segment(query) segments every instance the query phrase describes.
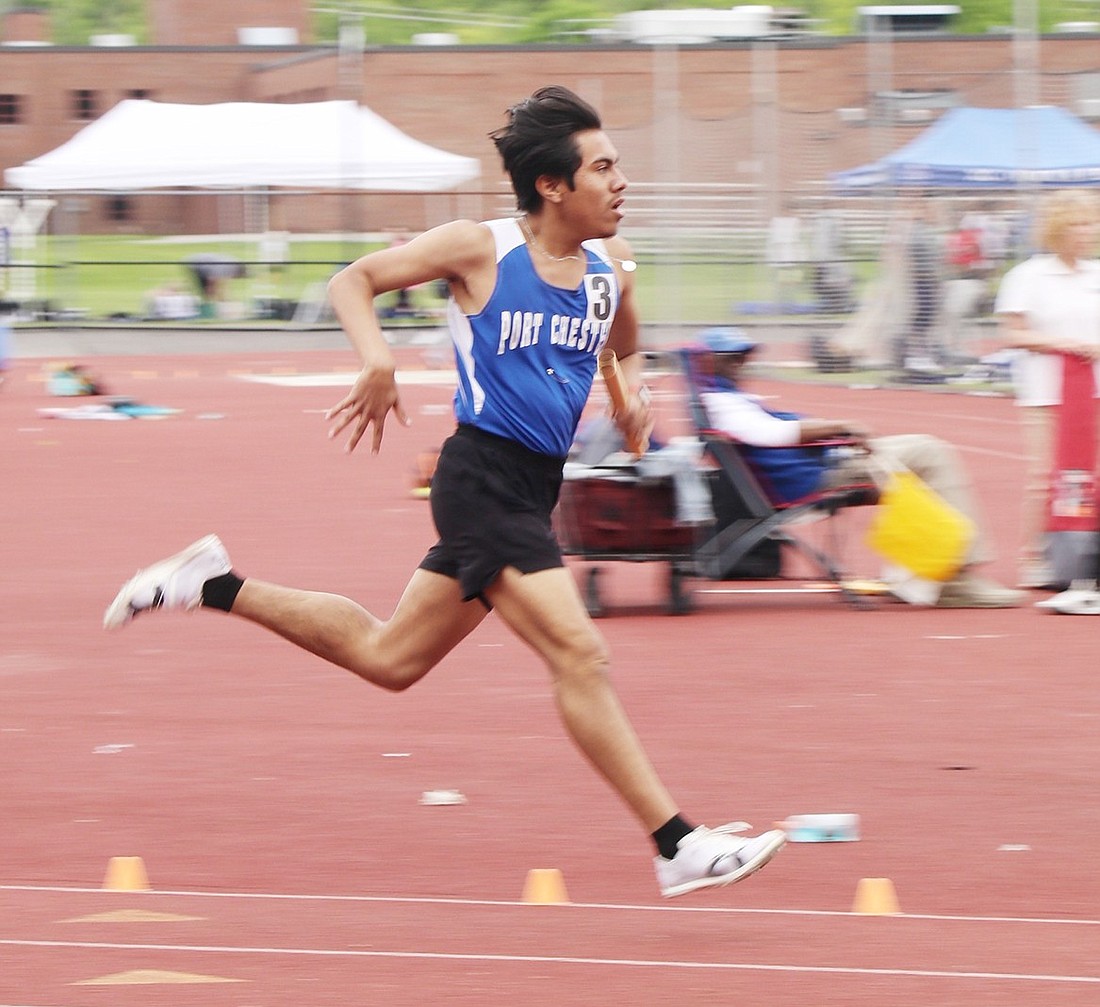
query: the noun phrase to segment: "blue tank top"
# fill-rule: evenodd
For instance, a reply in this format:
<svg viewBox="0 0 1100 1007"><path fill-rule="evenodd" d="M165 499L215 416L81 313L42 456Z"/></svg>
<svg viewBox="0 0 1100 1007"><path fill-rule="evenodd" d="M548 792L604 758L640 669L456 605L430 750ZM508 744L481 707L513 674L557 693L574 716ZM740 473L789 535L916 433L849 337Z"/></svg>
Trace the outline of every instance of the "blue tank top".
<svg viewBox="0 0 1100 1007"><path fill-rule="evenodd" d="M496 241L497 280L485 309L474 315L464 315L452 299L448 306L448 321L459 377L454 403L457 421L515 441L536 452L557 457L566 457L595 375L598 354L606 343L619 301L618 281L602 240L585 241L586 271L581 285L572 291L547 284L537 275L517 220L508 218L486 222Z"/></svg>

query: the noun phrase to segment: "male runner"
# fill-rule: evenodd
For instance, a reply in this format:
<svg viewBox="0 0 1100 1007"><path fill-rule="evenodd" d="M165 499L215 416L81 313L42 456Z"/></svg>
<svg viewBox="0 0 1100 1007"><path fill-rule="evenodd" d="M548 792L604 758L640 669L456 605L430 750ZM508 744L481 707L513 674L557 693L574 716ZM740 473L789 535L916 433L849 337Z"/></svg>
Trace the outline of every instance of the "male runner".
<svg viewBox="0 0 1100 1007"><path fill-rule="evenodd" d="M572 575L564 566L549 520L560 489L563 463L594 379L598 352L607 345L623 358L635 392L615 419L629 440L648 428L649 413L637 391L637 322L630 250L617 236L627 182L596 111L565 88L550 85L509 109L506 126L491 134L515 189L520 217L480 223L461 219L433 228L401 246L370 253L334 275L328 288L332 305L363 366L350 391L329 412L331 437L346 432L348 451L369 433L372 453L379 451L389 413L407 423L395 377L395 361L372 304L377 295L443 278L451 289L448 318L459 373L454 409L459 427L442 448L429 497L439 540L424 557L388 621L379 619L344 597L289 588L236 574L220 541L213 535L140 572L123 587L104 615L107 628L121 627L138 613L157 608L218 608L259 625L384 689L403 690L418 681L485 618L491 607L547 663L562 721L580 750L615 789L654 840L658 883L665 897L740 880L766 864L786 841L780 830L749 838L733 835L734 825L710 829L687 822L655 772L608 681L608 647L587 613Z"/></svg>

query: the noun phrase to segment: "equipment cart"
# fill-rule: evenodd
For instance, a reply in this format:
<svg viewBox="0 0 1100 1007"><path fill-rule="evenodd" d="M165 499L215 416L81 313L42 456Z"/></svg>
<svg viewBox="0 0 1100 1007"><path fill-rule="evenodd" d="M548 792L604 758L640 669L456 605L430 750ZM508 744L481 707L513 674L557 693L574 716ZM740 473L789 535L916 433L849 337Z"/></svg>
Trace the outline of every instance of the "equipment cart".
<svg viewBox="0 0 1100 1007"><path fill-rule="evenodd" d="M678 522L674 485L671 477L645 477L630 465L582 465L568 463L559 500L553 516L555 530L565 555L579 557L594 564L609 561L643 562L662 561L669 563L668 590L668 611L672 614L684 614L692 609L691 593L684 587L684 578L694 574L694 551L699 525ZM604 613L599 586L600 566L591 564L585 571L583 593L588 613L597 618Z"/></svg>

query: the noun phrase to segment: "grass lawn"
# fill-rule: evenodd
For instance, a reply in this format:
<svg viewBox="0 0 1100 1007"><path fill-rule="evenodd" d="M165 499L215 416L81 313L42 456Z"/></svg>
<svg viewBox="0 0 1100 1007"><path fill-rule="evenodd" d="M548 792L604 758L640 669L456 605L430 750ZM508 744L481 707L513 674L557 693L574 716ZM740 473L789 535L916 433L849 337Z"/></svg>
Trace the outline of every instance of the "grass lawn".
<svg viewBox="0 0 1100 1007"><path fill-rule="evenodd" d="M42 237L36 254L38 263L47 267L37 271L36 299L85 312L88 318L101 319L119 315L144 317L151 292L170 284L194 293L193 279L183 260L196 253L216 253L231 256L247 264L248 276L226 282L226 299L242 304L245 316L253 299L273 297L297 300L314 284L323 284L340 265L374 246L353 245L342 241L305 241L292 243L290 255L294 261L275 271L256 263L260 255L257 242L214 238L200 243L171 241L161 238L108 236Z"/></svg>
<svg viewBox="0 0 1100 1007"><path fill-rule="evenodd" d="M87 319L145 318L150 293L170 284L191 292L194 284L183 260L191 254L211 252L233 256L248 265L248 277L226 281L226 296L243 319L253 315L257 299L278 298L295 302L323 295L323 284L340 265L384 243L367 244L344 240L292 240L288 264L274 271L257 262L260 256L258 241L214 238L199 241L140 236L46 236L39 239L35 260L36 299L79 312ZM732 257L702 256L682 261L647 253L639 256L636 276L639 313L646 322L699 324L735 322L740 315L759 313L761 304L769 300L771 280L765 265ZM416 307L435 309L444 305L436 290L422 287L413 293ZM875 263L857 263L857 272L867 275ZM384 308L396 295L386 295L379 302ZM804 289L802 298L808 302L812 295Z"/></svg>

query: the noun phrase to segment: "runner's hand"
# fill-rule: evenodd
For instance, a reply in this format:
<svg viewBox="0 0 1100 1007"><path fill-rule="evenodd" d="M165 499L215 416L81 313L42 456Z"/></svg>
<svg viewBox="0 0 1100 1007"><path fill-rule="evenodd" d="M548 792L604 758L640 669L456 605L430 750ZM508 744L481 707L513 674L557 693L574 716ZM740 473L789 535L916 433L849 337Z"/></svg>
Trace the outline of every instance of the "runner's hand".
<svg viewBox="0 0 1100 1007"><path fill-rule="evenodd" d="M403 426L411 424L401 404L393 368L366 366L360 373L346 396L325 413L326 420L335 420L329 431L329 437L334 438L350 426L351 430L345 448L347 452L353 451L369 428L373 426L371 449L371 454L377 454L380 449L386 420L391 410Z"/></svg>

